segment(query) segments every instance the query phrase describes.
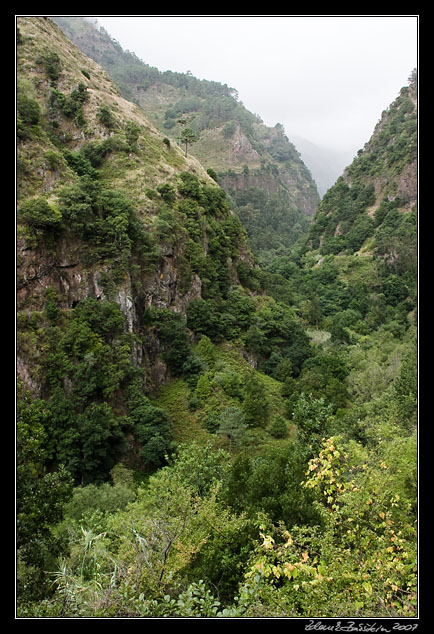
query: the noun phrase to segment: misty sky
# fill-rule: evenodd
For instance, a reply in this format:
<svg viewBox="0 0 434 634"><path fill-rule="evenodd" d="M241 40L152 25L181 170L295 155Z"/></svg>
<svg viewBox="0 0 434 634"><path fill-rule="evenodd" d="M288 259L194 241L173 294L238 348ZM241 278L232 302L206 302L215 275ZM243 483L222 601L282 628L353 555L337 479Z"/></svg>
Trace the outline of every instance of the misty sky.
<svg viewBox="0 0 434 634"><path fill-rule="evenodd" d="M305 138L317 145L355 154L368 141L381 114L398 95L418 61L418 16L95 16L97 20L124 49L134 52L141 60L161 71L191 72L195 77L219 82L237 90L240 100L249 111L259 115L267 127L282 123L289 140L293 135Z"/></svg>

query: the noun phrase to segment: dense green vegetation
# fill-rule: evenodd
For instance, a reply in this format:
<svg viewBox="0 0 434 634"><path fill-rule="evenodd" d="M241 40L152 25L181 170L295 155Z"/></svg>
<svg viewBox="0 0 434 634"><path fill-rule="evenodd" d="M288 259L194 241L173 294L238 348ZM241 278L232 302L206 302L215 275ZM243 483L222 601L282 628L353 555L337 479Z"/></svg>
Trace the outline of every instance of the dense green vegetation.
<svg viewBox="0 0 434 634"><path fill-rule="evenodd" d="M281 248L288 249L304 235L309 226L309 219L303 212L298 209L287 192L283 188L278 194L268 195L263 189L255 188L245 188L238 192L234 191L230 194L235 210L247 232L252 249L260 258L262 262L270 262Z"/></svg>
<svg viewBox="0 0 434 634"><path fill-rule="evenodd" d="M279 447L270 447L255 457L244 450L233 460L227 450L205 445L186 444L172 463L152 475L148 483L136 489L117 484L89 485L74 490L74 503L66 506L63 520L54 533L60 539L69 533L73 547L55 577L56 593L37 603L22 606L22 615L51 616L159 617L164 616L225 617L296 616L412 615L415 598L415 530L416 442L414 426L410 432L406 419L397 418L402 372L389 389L386 399L382 394L366 404L368 411L357 419L366 434L363 443L349 434L319 442L313 458L307 458L304 439Z"/></svg>
<svg viewBox="0 0 434 634"><path fill-rule="evenodd" d="M172 152L171 143L100 101L92 114L84 83L93 75L80 66L70 89L56 87L65 68L61 50L44 51L38 58L38 83L20 77L17 105L20 184L17 218L20 243L19 275L20 298L17 315L17 352L25 371L17 389L17 615L21 618L195 618L350 617L398 619L417 616L417 211L413 201L375 190L376 178L389 165L397 176L413 155L406 145L390 163L378 153L369 179L365 169L375 138L324 198L310 227L301 225L295 242L273 241L272 222L263 245L268 254L260 267L246 247L250 221L265 230L258 203L259 190L236 193L237 215L229 198L214 180L195 174ZM396 121L382 150L386 155L411 113L405 89L384 122ZM39 166L40 155L59 180L44 190L31 168L31 155ZM170 177L133 180L132 171L143 164L149 172L165 160ZM282 193L264 202L271 216L285 221L286 202ZM73 289L57 271L77 267L81 285ZM131 59L123 74L139 72L141 82L156 81ZM96 121L111 133L102 139L88 132ZM194 101L174 107L174 119L197 105ZM224 114L228 101L217 90L215 102ZM276 160L291 160L276 144ZM168 73L169 81L178 82L181 76ZM46 90L35 91L45 80Z"/></svg>

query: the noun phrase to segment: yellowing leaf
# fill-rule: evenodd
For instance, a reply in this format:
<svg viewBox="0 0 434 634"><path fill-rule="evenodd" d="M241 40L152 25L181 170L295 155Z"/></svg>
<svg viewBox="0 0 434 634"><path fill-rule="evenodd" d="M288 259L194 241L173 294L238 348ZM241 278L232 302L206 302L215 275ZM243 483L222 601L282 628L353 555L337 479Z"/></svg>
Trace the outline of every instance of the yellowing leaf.
<svg viewBox="0 0 434 634"><path fill-rule="evenodd" d="M263 539L263 544L264 548L270 549L273 548L274 542L273 538L270 536L266 536L261 533L262 534L260 534Z"/></svg>
<svg viewBox="0 0 434 634"><path fill-rule="evenodd" d="M370 583L370 582L367 581L362 583L363 587L368 595L372 594L372 587Z"/></svg>

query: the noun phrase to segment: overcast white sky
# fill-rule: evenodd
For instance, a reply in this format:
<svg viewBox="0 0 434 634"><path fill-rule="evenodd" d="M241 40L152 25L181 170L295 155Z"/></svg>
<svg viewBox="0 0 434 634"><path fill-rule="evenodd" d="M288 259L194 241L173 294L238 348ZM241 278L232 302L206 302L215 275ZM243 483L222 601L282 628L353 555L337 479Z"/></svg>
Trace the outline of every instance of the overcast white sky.
<svg viewBox="0 0 434 634"><path fill-rule="evenodd" d="M249 111L259 115L267 126L282 124L289 139L294 135L302 137L319 146L356 153L369 139L381 114L398 95L401 87L406 85L410 73L418 64L418 16L188 16L95 16L98 21L123 48L133 52L143 61L161 71L191 72L196 78L216 81L236 89L240 100Z"/></svg>

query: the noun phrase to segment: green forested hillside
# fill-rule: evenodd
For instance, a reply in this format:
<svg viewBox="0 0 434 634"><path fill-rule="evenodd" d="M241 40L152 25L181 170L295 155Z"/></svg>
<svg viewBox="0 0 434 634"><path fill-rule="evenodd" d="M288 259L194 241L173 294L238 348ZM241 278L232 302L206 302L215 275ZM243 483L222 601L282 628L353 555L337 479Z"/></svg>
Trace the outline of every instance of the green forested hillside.
<svg viewBox="0 0 434 634"><path fill-rule="evenodd" d="M341 336L350 340L349 334L344 331L349 328L363 335L383 327L397 334L406 332L416 318L417 268L417 76L413 72L407 87L402 88L398 97L383 114L371 138L334 186L326 193L306 234L290 251L290 255L275 258L269 269L286 277L298 290L298 305L312 326L341 329Z"/></svg>
<svg viewBox="0 0 434 634"><path fill-rule="evenodd" d="M218 618L327 617L400 618L417 616L417 345L416 188L414 180L416 76L384 114L366 147L321 202L309 229L295 243L269 247L265 264L255 265L254 240L248 241L248 222L265 223L248 190L229 196L191 152L186 152L148 119L142 108L125 98L101 66L78 50L51 19L24 17L17 20L17 470L17 617L22 618ZM285 208L279 192L272 207L277 217Z"/></svg>
<svg viewBox="0 0 434 634"><path fill-rule="evenodd" d="M144 63L133 53L124 50L105 30L78 17L61 16L53 18L77 46L87 55L99 63L116 83L125 98L141 106L155 126L175 142L180 139L185 129L192 130L194 141L187 150L200 161L230 196L233 209L242 220L256 256L267 260L279 247L291 245L303 234L316 210L319 198L316 186L297 149L286 137L283 127L279 124L272 128L265 126L258 115L250 113L239 100L235 89L214 81L196 79L191 73L162 72Z"/></svg>

